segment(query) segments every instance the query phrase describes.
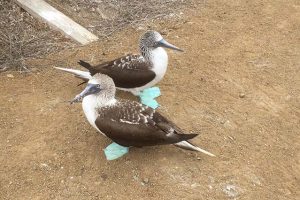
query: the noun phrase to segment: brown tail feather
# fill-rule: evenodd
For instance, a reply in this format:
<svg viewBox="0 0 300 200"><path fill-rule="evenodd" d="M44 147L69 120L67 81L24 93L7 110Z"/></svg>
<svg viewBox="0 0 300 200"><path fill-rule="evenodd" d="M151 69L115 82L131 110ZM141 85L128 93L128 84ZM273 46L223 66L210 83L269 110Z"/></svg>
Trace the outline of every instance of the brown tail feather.
<svg viewBox="0 0 300 200"><path fill-rule="evenodd" d="M180 134L180 137L181 141L189 140L199 135L197 134Z"/></svg>
<svg viewBox="0 0 300 200"><path fill-rule="evenodd" d="M90 72L92 76L96 73L93 68L93 66L86 62L82 60L81 60L77 63L88 70L90 71L88 72Z"/></svg>

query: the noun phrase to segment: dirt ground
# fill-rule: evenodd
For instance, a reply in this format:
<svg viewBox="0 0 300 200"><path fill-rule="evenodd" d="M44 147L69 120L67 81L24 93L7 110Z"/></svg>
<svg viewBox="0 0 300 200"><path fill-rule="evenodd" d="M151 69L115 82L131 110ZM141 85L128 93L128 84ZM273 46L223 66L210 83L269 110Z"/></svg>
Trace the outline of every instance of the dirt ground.
<svg viewBox="0 0 300 200"><path fill-rule="evenodd" d="M209 0L186 13L185 20L178 22L159 22L151 28L161 31L168 41L184 49L184 53L169 52L170 62L167 74L159 85L163 94L158 100L162 106L159 110L188 132L201 133L192 142L218 155L214 158L202 154L181 150L171 145L136 149L131 149L129 154L115 161L106 161L103 150L110 142L91 127L85 118L80 105L69 105L66 101L72 99L84 86L76 87L80 80L51 68L57 66L80 68L76 63L79 58L95 63L111 59L124 54L137 51L137 41L143 30L126 29L99 43L51 55L45 59L31 61L31 65L35 67L34 73L24 74L9 72L0 74L0 164L0 199L249 199L300 199L300 99L300 0L255 0L251 1L235 0ZM126 99L131 95L123 93L118 95Z"/></svg>

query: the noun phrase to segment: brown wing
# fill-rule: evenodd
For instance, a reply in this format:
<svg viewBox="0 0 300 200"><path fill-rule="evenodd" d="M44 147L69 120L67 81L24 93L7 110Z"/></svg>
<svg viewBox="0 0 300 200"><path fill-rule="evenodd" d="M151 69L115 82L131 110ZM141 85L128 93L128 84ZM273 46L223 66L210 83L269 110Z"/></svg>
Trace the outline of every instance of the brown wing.
<svg viewBox="0 0 300 200"><path fill-rule="evenodd" d="M111 61L100 64L101 65L92 66L88 63L81 61L78 63L82 66L88 69L92 75L99 73L105 74L111 77L114 81L116 87L123 88L134 88L143 86L152 81L155 77L155 73L151 70L151 65L138 55L133 55L129 54L131 55L124 56Z"/></svg>
<svg viewBox="0 0 300 200"><path fill-rule="evenodd" d="M147 107L137 102L127 101L123 101L115 106L99 109L99 116L96 120L96 125L100 131L115 142L123 146L133 146L137 147L176 143L181 141L190 139L196 136L198 134L178 134L175 127L173 127L165 121L154 121L156 114L155 110Z"/></svg>

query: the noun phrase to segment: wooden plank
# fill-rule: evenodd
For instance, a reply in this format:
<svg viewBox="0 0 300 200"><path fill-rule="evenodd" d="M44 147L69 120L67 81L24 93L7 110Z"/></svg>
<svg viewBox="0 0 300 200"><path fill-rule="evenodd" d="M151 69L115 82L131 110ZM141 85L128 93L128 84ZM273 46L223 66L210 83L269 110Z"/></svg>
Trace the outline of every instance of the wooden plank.
<svg viewBox="0 0 300 200"><path fill-rule="evenodd" d="M32 15L39 18L40 19L47 23L52 27L59 30L65 34L66 35L72 38L78 42L84 45L94 41L98 40L98 37L93 34L83 27L75 22L70 18L66 16L62 13L44 1L42 0L15 0L18 5L20 6Z"/></svg>

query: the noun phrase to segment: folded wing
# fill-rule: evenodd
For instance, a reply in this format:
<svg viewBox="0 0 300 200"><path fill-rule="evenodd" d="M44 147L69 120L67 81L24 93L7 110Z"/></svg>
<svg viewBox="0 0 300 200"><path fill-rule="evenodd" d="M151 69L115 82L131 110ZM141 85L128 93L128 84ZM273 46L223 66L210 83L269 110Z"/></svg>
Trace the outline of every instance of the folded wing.
<svg viewBox="0 0 300 200"><path fill-rule="evenodd" d="M124 101L118 104L111 107L107 107L99 110L99 117L97 118L95 123L99 130L115 142L123 146L133 146L137 147L158 145L167 144L173 144L182 141L188 140L194 138L198 134L182 134L182 131L172 123L170 122L156 111L137 102L128 101Z"/></svg>
<svg viewBox="0 0 300 200"><path fill-rule="evenodd" d="M151 70L151 64L145 61L142 56L129 54L129 55L118 58L112 61L106 62L99 65L93 66L86 62L80 60L79 64L89 70L92 76L97 73L105 74L109 76L114 80L116 87L123 88L135 88L143 86L150 82L156 77L155 73Z"/></svg>

